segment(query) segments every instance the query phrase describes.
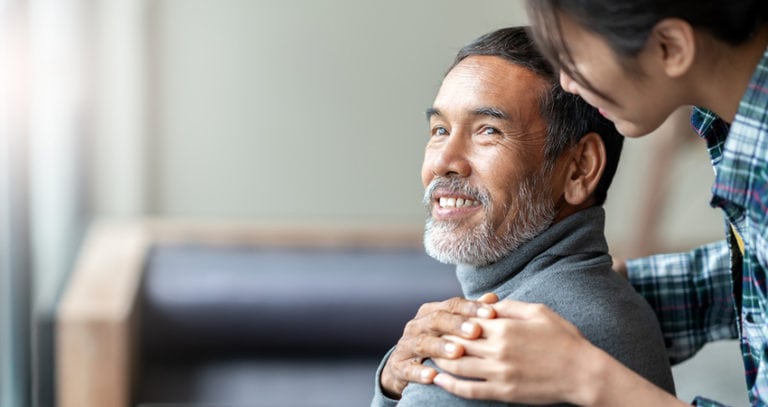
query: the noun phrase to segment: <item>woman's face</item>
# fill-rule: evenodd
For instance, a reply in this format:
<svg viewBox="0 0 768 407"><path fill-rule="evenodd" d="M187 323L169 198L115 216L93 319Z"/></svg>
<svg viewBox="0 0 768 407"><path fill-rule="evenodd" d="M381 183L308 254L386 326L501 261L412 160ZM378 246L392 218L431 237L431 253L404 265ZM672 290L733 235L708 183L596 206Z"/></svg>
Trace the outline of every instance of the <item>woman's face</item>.
<svg viewBox="0 0 768 407"><path fill-rule="evenodd" d="M628 62L636 65L637 70L631 70L621 63L622 58L614 51L602 37L585 29L568 17L561 13L560 18L562 36L574 63L569 69L579 73L585 83L580 83L561 69L560 82L565 91L582 96L585 101L599 109L601 113L615 124L620 133L628 137L639 137L649 133L659 127L670 114L680 105L675 84L664 73L659 54L653 39L649 40L645 47L638 55Z"/></svg>

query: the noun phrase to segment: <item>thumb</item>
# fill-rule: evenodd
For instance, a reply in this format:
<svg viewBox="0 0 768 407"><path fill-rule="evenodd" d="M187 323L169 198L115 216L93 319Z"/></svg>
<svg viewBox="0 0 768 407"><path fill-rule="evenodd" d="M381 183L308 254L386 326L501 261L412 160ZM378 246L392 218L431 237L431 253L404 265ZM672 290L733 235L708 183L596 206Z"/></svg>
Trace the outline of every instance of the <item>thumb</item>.
<svg viewBox="0 0 768 407"><path fill-rule="evenodd" d="M612 262L612 267L613 271L617 273L626 279L628 279L628 272L627 268L626 261L613 257Z"/></svg>
<svg viewBox="0 0 768 407"><path fill-rule="evenodd" d="M534 314L541 311L542 305L540 304L534 304L525 302L510 300L505 300L494 304L493 307L496 311L497 317L500 317L516 319L528 319L533 318Z"/></svg>

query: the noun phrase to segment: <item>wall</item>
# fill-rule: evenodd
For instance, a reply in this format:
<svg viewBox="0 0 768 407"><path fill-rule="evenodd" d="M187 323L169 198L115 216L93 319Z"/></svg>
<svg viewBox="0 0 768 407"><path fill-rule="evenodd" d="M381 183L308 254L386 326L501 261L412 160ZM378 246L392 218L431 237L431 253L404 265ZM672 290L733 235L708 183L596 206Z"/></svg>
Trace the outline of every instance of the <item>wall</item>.
<svg viewBox="0 0 768 407"><path fill-rule="evenodd" d="M376 220L419 222L425 217L421 204L420 162L428 133L424 112L434 97L446 68L461 45L492 28L521 23L524 17L519 3L501 0L484 2L482 8L465 1L415 1L399 0L374 3L338 0L312 1L232 1L166 0L155 3L154 40L150 69L154 70L151 100L154 117L149 145L153 155L149 189L151 213L163 216L245 218L337 219L356 221Z"/></svg>

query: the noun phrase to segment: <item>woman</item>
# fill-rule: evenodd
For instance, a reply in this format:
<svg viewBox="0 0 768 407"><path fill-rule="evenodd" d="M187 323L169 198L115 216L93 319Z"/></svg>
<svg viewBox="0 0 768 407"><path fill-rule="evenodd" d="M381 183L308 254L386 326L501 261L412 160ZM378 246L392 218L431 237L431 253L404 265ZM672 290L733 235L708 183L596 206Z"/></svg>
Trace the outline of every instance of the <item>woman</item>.
<svg viewBox="0 0 768 407"><path fill-rule="evenodd" d="M727 222L726 239L682 254L663 255L617 263L617 270L626 274L635 288L648 299L658 314L673 361L688 358L709 341L740 336L749 396L753 405L768 405L768 291L765 278L768 267L768 51L768 3L764 0L711 1L667 0L603 0L585 1L529 0L527 4L534 37L541 50L561 73L561 86L597 107L627 137L641 137L656 129L678 106L696 105L691 121L707 144L716 175L711 205L722 208ZM567 402L592 406L659 406L688 405L646 381L585 340L576 329L549 309L529 304L501 302L493 306L498 316L508 318L503 328L496 324L478 340L456 339L463 347L463 358L456 352L436 361L441 368L458 376L481 378L485 381L460 380L451 375L439 374L432 380L450 392L469 398L531 403ZM712 407L718 403L699 397L693 404ZM484 328L483 319L472 319ZM503 349L492 353L487 349Z"/></svg>

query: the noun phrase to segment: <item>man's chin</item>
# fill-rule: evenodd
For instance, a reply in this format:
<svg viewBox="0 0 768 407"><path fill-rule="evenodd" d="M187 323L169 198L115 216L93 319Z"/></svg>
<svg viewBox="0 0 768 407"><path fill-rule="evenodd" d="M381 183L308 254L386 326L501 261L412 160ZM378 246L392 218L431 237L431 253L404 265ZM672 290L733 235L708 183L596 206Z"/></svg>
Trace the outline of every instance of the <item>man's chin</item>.
<svg viewBox="0 0 768 407"><path fill-rule="evenodd" d="M446 228L442 225L428 225L425 231L424 244L427 254L443 263L456 265L461 264L480 266L491 264L504 257L509 251L500 248L497 242L489 238L487 231L475 229L470 232L464 231L460 232L454 228Z"/></svg>

